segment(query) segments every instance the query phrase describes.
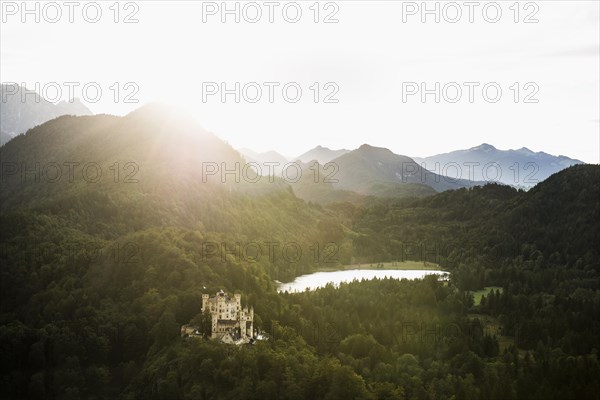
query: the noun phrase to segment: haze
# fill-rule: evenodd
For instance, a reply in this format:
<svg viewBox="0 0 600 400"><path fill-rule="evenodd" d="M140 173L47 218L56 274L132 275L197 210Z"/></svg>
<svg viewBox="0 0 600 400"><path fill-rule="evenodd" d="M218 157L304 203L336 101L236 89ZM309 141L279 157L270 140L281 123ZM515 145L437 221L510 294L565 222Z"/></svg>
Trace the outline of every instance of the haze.
<svg viewBox="0 0 600 400"><path fill-rule="evenodd" d="M399 154L425 156L473 146L485 142L502 149L527 147L598 164L600 148L599 131L599 3L586 1L538 1L537 24L514 23L508 13L496 24L485 22L477 12L473 25L464 18L458 23L420 23L419 14L402 23L402 2L338 1L337 24L313 23L311 13L295 24L287 23L276 12L274 24L264 19L254 24L245 21L221 23L219 13L202 22L202 2L173 2L141 1L136 16L140 23L115 25L108 14L96 25L78 18L71 24L65 18L57 23L34 22L32 16L23 24L19 16L5 15L0 30L0 81L25 83L30 88L50 82L98 82L105 90L101 100L88 106L96 113L125 114L145 103L158 100L178 104L191 111L202 125L238 148L247 147L257 151L274 150L293 157L319 144L333 148L355 148L364 143L386 147ZM497 82L505 90L501 101L489 104L480 98L473 102L420 102L418 96L403 104L402 82ZM297 82L304 90L302 101L292 104L279 99L252 104L244 101L223 103L216 96L203 103L202 82L242 82ZM315 82L337 84L339 103L314 103L309 88ZM140 103L115 102L108 89L115 82L134 82L140 88L135 97ZM514 82L538 84L537 103L514 103L509 88ZM322 9L320 19L329 13ZM305 14L309 3L302 3ZM120 18L128 14L122 8Z"/></svg>

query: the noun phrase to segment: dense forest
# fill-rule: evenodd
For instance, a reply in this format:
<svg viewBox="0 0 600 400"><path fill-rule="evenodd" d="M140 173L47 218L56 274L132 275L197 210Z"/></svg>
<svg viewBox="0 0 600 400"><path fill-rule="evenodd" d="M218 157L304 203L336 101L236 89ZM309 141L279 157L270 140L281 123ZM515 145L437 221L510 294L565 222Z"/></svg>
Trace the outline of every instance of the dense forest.
<svg viewBox="0 0 600 400"><path fill-rule="evenodd" d="M144 108L126 116L61 117L33 129L0 148L2 167L0 202L0 398L7 399L424 399L600 399L600 256L600 166L578 165L557 173L527 192L495 184L419 197L362 199L358 201L315 204L297 198L293 187L280 180L247 182L205 180L203 163L243 162L237 151L173 111ZM451 272L451 280L378 280L354 282L298 294L278 293L273 280L288 280L324 266L401 260L428 260ZM255 306L255 324L269 339L245 346L233 346L199 338L180 338L180 326L201 319L201 294L222 290L241 293L243 303ZM51 163L75 165L74 175L49 175ZM93 162L103 174L81 174L80 166Z"/></svg>

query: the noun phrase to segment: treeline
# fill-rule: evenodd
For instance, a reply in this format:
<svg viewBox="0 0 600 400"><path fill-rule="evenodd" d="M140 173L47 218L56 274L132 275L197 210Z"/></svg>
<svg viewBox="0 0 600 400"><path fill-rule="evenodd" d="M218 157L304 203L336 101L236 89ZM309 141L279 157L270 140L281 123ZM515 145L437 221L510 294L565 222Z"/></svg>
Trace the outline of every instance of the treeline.
<svg viewBox="0 0 600 400"><path fill-rule="evenodd" d="M508 277L498 278L501 268L526 261L526 270L561 266L594 276L600 271L600 254L596 246L600 241L600 184L600 167L593 165L576 165L556 174L527 192L496 184L445 192L421 199L383 200L366 210L354 223L353 230L357 236L354 240L354 253L378 261L411 259L436 261L454 271L463 267L480 269L453 276L466 280L460 285L467 289L506 282Z"/></svg>
<svg viewBox="0 0 600 400"><path fill-rule="evenodd" d="M233 347L191 337L151 356L144 369L128 388L128 398L173 398L188 399L237 398L260 399L264 398L293 399L313 398L350 399L566 399L597 398L600 367L595 353L574 356L540 342L533 350L524 351L512 343L500 350L497 337L482 320L468 316L472 299L467 294L441 282L429 278L422 281L377 280L344 284L337 289L329 287L310 292L285 296L277 311L264 313L261 326L267 331L270 339L251 346Z"/></svg>
<svg viewBox="0 0 600 400"><path fill-rule="evenodd" d="M552 251L537 249L537 243L522 243L518 256L505 256L489 265L488 253L495 245L510 247L512 242L495 242L495 237L512 236L510 224L502 225L531 193L520 193L505 187L494 186L440 194L431 198L363 208L347 205L333 209L306 206L286 192L255 196L221 194L218 188L208 197L228 200L226 208L213 207L204 221L212 230L192 229L174 216L164 227L151 220L158 214L173 215L158 195L149 216L132 208L128 225L119 226L120 216L111 219L110 212L95 225L90 222L111 203L103 201L87 202L87 208L53 208L47 212L21 210L2 215L2 295L0 339L2 346L1 392L5 398L113 398L121 396L136 398L219 398L260 396L270 398L393 398L422 399L445 398L597 398L598 302L597 270L593 247L572 251L573 240L557 241ZM284 231L283 221L298 229L297 242L327 241L341 236L352 243L355 257L399 258L393 243L405 229L413 242L441 236L457 242L477 237L477 243L488 243L481 253L457 252L439 262L454 273L448 285L432 279L414 282L389 280L354 283L296 295L277 295L272 280L284 270L292 274L315 268L309 257L304 263L278 264L266 257L254 263L227 252L204 252L206 243L226 243L231 250L250 228L267 241L270 233ZM271 338L250 348L235 348L217 343L179 340L179 326L199 317L201 293L221 289L242 291L244 301L256 307L256 325ZM475 307L468 290L491 284L505 287L501 294L494 292ZM496 318L502 331L490 332L474 312ZM85 199L103 195L89 190L72 192L70 204L78 204ZM581 213L596 213L590 200L574 209ZM127 205L126 197L112 193L118 209ZM511 338L512 345L500 347L498 334ZM581 228L593 237L595 226L590 221ZM571 266L552 253L571 254ZM376 246L378 257L367 252L369 243ZM307 218L316 226L300 228ZM299 206L307 214L295 218ZM252 226L234 223L241 218ZM475 235L460 236L474 228Z"/></svg>
<svg viewBox="0 0 600 400"><path fill-rule="evenodd" d="M94 161L106 172L116 163L136 162L139 167L138 184L108 179L94 184L79 176L75 181L35 182L16 173L4 178L0 195L0 399L138 399L316 398L417 399L598 398L598 308L600 166L576 166L555 175L527 193L497 185L448 192L420 199L380 200L375 204L322 206L304 203L287 185L204 183L198 166L207 159L239 161L239 154L207 132L197 132L195 125L149 108L122 118L103 116L55 119L0 147L2 162L48 165L56 161ZM434 280L357 282L302 294L277 294L273 279L285 280L314 270L323 263L345 264L353 260L381 261L430 259L453 273L449 283ZM200 318L201 293L241 291L243 302L255 307L255 326L266 332L270 339L244 348L197 340L180 340L180 325ZM302 253L297 259L295 252L256 255L250 243L300 246ZM502 295L494 292L476 306L469 291L490 285L503 287ZM502 330L488 330L488 318L497 322ZM326 246L332 242L337 246L332 260Z"/></svg>

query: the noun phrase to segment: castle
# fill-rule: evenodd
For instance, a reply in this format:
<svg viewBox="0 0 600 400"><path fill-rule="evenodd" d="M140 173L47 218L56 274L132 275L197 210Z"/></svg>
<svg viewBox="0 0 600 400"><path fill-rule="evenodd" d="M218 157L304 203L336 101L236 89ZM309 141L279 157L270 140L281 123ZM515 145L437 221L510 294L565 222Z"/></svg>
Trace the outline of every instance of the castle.
<svg viewBox="0 0 600 400"><path fill-rule="evenodd" d="M253 307L247 307L241 308L241 295L236 293L232 299L222 290L212 297L207 294L202 294L202 312L209 311L211 316L211 339L219 339L227 342L244 341L248 341L254 337L253 325L254 311Z"/></svg>

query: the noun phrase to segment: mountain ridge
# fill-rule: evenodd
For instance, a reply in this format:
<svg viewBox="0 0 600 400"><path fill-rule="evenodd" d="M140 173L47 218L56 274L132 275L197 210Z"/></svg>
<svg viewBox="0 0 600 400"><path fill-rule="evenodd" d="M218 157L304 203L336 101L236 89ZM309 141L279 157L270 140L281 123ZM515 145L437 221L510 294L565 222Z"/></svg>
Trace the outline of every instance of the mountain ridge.
<svg viewBox="0 0 600 400"><path fill-rule="evenodd" d="M0 198L1 244L0 338L3 362L0 389L6 398L129 398L133 399L268 398L331 398L358 399L427 397L429 388L446 387L442 399L471 392L467 398L516 398L499 389L511 386L507 365L522 376L559 376L561 365L574 365L570 379L544 379L545 391L527 382L517 388L524 398L550 398L545 394L571 388L574 399L597 393L598 306L600 165L577 165L556 173L529 192L498 184L448 190L419 198L378 198L360 195L355 205L338 189L326 193L337 204L326 206L302 201L287 184L275 185L273 190L248 192L242 183L203 182L201 171L202 162L243 162L243 157L228 144L186 117L150 106L128 116L62 116L27 131L0 148L3 166L25 165L30 173L2 176ZM243 348L197 338L181 338L181 325L202 326L202 294L220 291L241 293L256 312L253 326L270 337ZM278 292L274 280L290 281L307 273L353 265L392 265L401 260L436 264L452 274L448 279L358 281L293 295ZM394 178L400 162L413 159L367 145L341 157L340 173L346 159L358 160L359 184L373 184L375 175ZM457 334L426 346L395 339L390 333L412 319L428 328L446 324L477 335ZM65 162L96 163L104 172L101 183L78 172L75 179L31 181L32 163L41 163L40 169ZM140 167L130 183L112 173L130 161ZM479 318L493 321L502 336L484 334ZM473 291L492 286L501 289L487 293L475 305ZM324 342L313 327L332 327L336 329ZM433 191L431 187L408 183L389 187L402 190L413 185ZM321 177L333 170L313 164ZM382 385L401 388L393 395ZM327 190L335 184L318 180Z"/></svg>
<svg viewBox="0 0 600 400"><path fill-rule="evenodd" d="M76 98L69 102L64 100L57 103L52 103L45 99L39 94L24 87L16 84L3 84L0 85L0 94L2 105L0 112L0 146L17 136L36 126L62 115L92 115L92 112L82 103L80 99ZM26 95L22 94L26 91Z"/></svg>
<svg viewBox="0 0 600 400"><path fill-rule="evenodd" d="M529 188L553 174L567 167L578 164L584 164L583 161L575 159L562 155L555 156L542 151L535 152L526 147L515 149L501 150L487 143L466 149L462 149L421 158L416 157L415 162L424 163L426 169L439 169L442 175L479 180L495 181L517 187Z"/></svg>

